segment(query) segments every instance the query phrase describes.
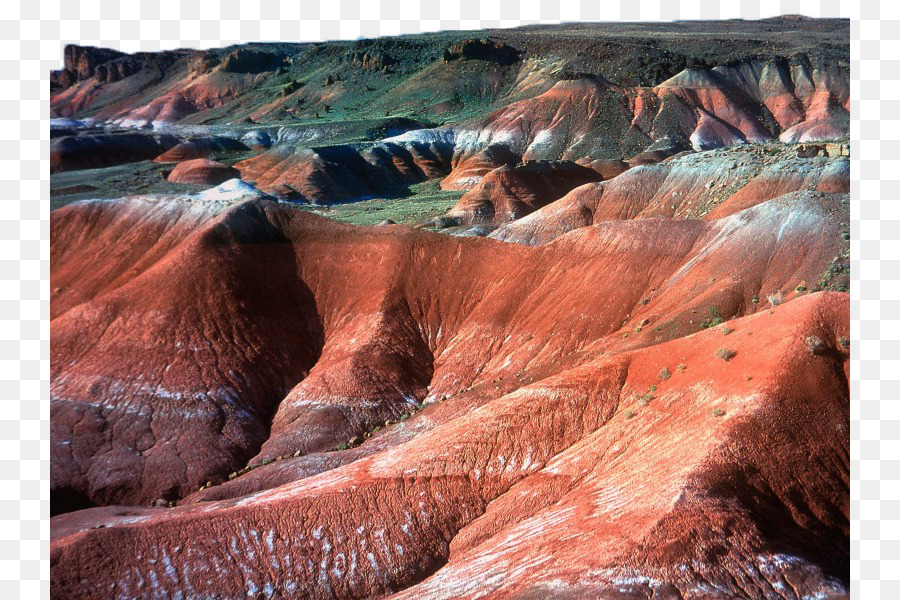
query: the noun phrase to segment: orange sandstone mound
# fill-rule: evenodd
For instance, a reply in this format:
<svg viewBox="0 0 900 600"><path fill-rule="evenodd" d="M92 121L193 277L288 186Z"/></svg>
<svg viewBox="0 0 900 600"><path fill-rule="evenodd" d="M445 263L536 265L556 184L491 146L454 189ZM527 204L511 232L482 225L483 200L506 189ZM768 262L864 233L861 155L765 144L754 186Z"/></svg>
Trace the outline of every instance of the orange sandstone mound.
<svg viewBox="0 0 900 600"><path fill-rule="evenodd" d="M526 163L518 166L504 166L490 172L471 190L465 194L447 214L451 218L461 223L502 223L518 219L559 198L572 189L588 182L601 180L600 174L593 170L568 161L556 162L543 161Z"/></svg>
<svg viewBox="0 0 900 600"><path fill-rule="evenodd" d="M236 169L215 161L204 158L197 158L178 163L167 177L168 181L176 183L186 183L208 185L217 185L231 179L240 178L240 172Z"/></svg>
<svg viewBox="0 0 900 600"><path fill-rule="evenodd" d="M155 162L168 163L176 163L199 158L206 158L215 153L226 152L249 151L248 147L240 141L234 139L218 136L191 139L181 142L155 158Z"/></svg>

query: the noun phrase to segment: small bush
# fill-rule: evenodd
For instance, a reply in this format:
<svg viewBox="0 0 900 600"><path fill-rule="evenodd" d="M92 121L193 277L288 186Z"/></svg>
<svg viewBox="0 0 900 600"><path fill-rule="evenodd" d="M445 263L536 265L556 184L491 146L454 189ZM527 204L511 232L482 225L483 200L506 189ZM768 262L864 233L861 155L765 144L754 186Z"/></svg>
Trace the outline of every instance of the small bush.
<svg viewBox="0 0 900 600"><path fill-rule="evenodd" d="M734 331L732 328L725 326L722 331L723 335L728 335Z"/></svg>
<svg viewBox="0 0 900 600"><path fill-rule="evenodd" d="M807 346L811 353L816 356L821 355L825 353L827 349L825 342L820 338L816 336L810 336L806 338L805 342Z"/></svg>
<svg viewBox="0 0 900 600"><path fill-rule="evenodd" d="M626 419L630 419L634 417L636 413L633 411L629 409L630 410L625 410L624 413L623 413Z"/></svg>
<svg viewBox="0 0 900 600"><path fill-rule="evenodd" d="M724 322L724 320L718 308L716 307L711 307L709 311L710 316L706 318L701 322L701 326L704 328L714 327Z"/></svg>
<svg viewBox="0 0 900 600"><path fill-rule="evenodd" d="M767 298L771 306L774 307L782 303L783 299L783 293L779 290L772 293L767 296Z"/></svg>
<svg viewBox="0 0 900 600"><path fill-rule="evenodd" d="M722 409L718 408L717 408L712 411L712 415L719 417L726 415L726 411Z"/></svg>
<svg viewBox="0 0 900 600"><path fill-rule="evenodd" d="M838 341L839 345L843 348L845 348L845 349L850 347L850 341L848 338L844 337L840 337Z"/></svg>
<svg viewBox="0 0 900 600"><path fill-rule="evenodd" d="M798 285L795 289L796 292L805 292L807 291L807 287L803 285Z"/></svg>
<svg viewBox="0 0 900 600"><path fill-rule="evenodd" d="M659 378L663 380L667 380L671 377L671 373L668 368L663 368L659 373Z"/></svg>
<svg viewBox="0 0 900 600"><path fill-rule="evenodd" d="M717 357L727 362L736 356L737 352L735 350L728 348L720 348L715 353Z"/></svg>
<svg viewBox="0 0 900 600"><path fill-rule="evenodd" d="M650 401L654 399L654 396L651 394L644 394L640 399L640 401L641 405L645 406L649 405Z"/></svg>

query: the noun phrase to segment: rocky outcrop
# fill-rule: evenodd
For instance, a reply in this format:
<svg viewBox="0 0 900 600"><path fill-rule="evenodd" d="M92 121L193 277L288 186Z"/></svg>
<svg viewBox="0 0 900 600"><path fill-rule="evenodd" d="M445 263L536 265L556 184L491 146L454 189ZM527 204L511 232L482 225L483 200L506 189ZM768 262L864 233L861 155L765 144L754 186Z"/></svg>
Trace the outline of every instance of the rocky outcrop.
<svg viewBox="0 0 900 600"><path fill-rule="evenodd" d="M240 172L235 168L204 158L199 158L180 162L176 165L166 179L174 183L182 183L202 185L217 185L229 180L240 177Z"/></svg>
<svg viewBox="0 0 900 600"><path fill-rule="evenodd" d="M343 60L343 62L353 67L369 70L384 70L388 67L396 62L391 56L385 53L364 51L357 51L347 55Z"/></svg>
<svg viewBox="0 0 900 600"><path fill-rule="evenodd" d="M249 48L240 48L227 54L223 59L221 63L221 69L226 72L245 74L250 74L276 70L277 68L282 67L286 64L285 57L277 53L268 52Z"/></svg>
<svg viewBox="0 0 900 600"><path fill-rule="evenodd" d="M97 68L105 63L126 56L122 53L111 49L69 44L64 49L64 69L54 72L51 78L51 84L62 89L69 87L76 82L92 78L97 72ZM104 81L109 70L104 67L102 72Z"/></svg>
<svg viewBox="0 0 900 600"><path fill-rule="evenodd" d="M469 39L457 43L444 50L443 59L446 62L457 60L482 60L507 65L515 63L519 59L520 51L501 41L486 38L484 39Z"/></svg>

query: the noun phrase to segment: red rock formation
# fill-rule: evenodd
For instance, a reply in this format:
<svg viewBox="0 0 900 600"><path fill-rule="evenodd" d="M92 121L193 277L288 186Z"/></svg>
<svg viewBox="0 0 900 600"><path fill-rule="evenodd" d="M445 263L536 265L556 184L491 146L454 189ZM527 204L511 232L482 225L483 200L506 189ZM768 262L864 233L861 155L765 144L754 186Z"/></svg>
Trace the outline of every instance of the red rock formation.
<svg viewBox="0 0 900 600"><path fill-rule="evenodd" d="M466 598L486 593L502 598L566 593L579 596L727 594L754 597L846 594L849 525L848 354L839 341L848 335L848 297L843 294L815 294L731 323L728 338L717 328L658 346L593 359L500 397L463 418L450 419L410 441L336 469L245 498L171 509L96 509L55 518L53 524L51 587L56 597L104 597L111 585L121 595L262 596L371 596L407 588L399 597ZM812 355L803 340L812 334L824 341L825 353ZM735 354L728 362L715 357L724 345Z"/></svg>
<svg viewBox="0 0 900 600"><path fill-rule="evenodd" d="M174 183L184 183L204 185L217 185L231 179L240 178L240 172L236 169L215 161L204 158L198 158L178 163L168 176L167 180Z"/></svg>
<svg viewBox="0 0 900 600"><path fill-rule="evenodd" d="M571 230L607 220L659 217L694 218L720 218L790 192L806 190L840 193L849 193L849 162L843 157L831 158L798 159L794 150L770 146L748 147L720 151L691 154L658 164L634 168L609 181L584 185L573 190L564 197L515 222L504 225L490 235L498 239L534 245L546 243Z"/></svg>
<svg viewBox="0 0 900 600"><path fill-rule="evenodd" d="M494 144L474 153L470 156L456 157L453 164L451 173L441 181L441 188L445 190L469 190L479 183L486 174L500 167L507 166L513 166L520 162L520 157L510 151L507 146L500 144Z"/></svg>
<svg viewBox="0 0 900 600"><path fill-rule="evenodd" d="M259 155L236 163L243 179L253 181L260 190L284 197L284 190L289 189L308 201L320 204L328 204L400 192L408 185L445 175L450 167L448 149L436 144L412 143L380 143L354 146L348 145L308 149L279 145Z"/></svg>
<svg viewBox="0 0 900 600"><path fill-rule="evenodd" d="M600 179L600 175L595 171L572 162L533 162L514 167L504 166L491 171L448 212L449 217L461 223L502 223L520 218L561 197L575 187Z"/></svg>
<svg viewBox="0 0 900 600"><path fill-rule="evenodd" d="M170 163L177 163L198 158L206 158L215 153L226 152L238 152L251 150L243 143L235 139L217 136L192 138L178 144L155 158L155 162Z"/></svg>
<svg viewBox="0 0 900 600"><path fill-rule="evenodd" d="M657 162L681 149L699 150L779 139L786 142L838 139L847 136L849 87L843 70L814 70L806 57L799 57L793 62L748 60L734 66L686 70L652 88L620 86L599 75L581 74L564 79L540 95L507 105L481 120L457 127L455 164L462 165L489 144L503 144L526 159L567 159L589 161L601 158L636 156L633 165ZM655 156L639 154L668 137L672 148ZM771 114L759 110L762 104Z"/></svg>
<svg viewBox="0 0 900 600"><path fill-rule="evenodd" d="M117 134L91 134L71 135L52 139L50 146L50 173L65 171L105 167L125 163L152 159L178 144L181 139L173 135L153 135L138 133L121 133Z"/></svg>
<svg viewBox="0 0 900 600"><path fill-rule="evenodd" d="M697 329L711 305L727 316L754 310L749 298L817 280L838 253L840 221L822 206L841 206L835 196L801 197L766 203L720 221L630 221L586 229L540 252L521 246L383 228L362 232L267 202L245 204L216 217L193 205L101 202L69 206L53 213L53 387L54 489L95 502L150 502L159 497L180 497L209 479L222 480L262 447L260 458L327 450L413 409L416 402L455 394L475 384L550 365L593 342L611 349L631 341L606 337L634 319L678 320L679 328L648 331L639 337L642 345ZM434 286L434 280L460 276L459 284ZM739 288L732 273L738 256L742 265ZM110 471L109 460L129 467ZM188 469L162 467L175 461ZM780 222L792 223L777 236Z"/></svg>

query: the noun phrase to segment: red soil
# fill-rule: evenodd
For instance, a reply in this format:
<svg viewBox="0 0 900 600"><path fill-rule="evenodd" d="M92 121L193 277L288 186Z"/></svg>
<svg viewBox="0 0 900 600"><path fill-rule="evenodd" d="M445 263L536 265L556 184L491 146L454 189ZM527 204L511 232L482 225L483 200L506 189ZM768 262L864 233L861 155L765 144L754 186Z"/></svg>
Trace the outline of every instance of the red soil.
<svg viewBox="0 0 900 600"><path fill-rule="evenodd" d="M96 509L55 518L51 555L54 594L60 597L103 597L112 586L121 595L184 593L197 596L289 595L299 593L356 597L382 594L414 585L398 597L461 598L489 592L498 597L702 595L712 593L761 598L821 594L828 598L845 596L849 506L848 399L848 354L838 341L848 335L848 296L821 292L727 324L733 330L727 338L720 327L660 345L608 355L594 353L577 365L505 394L459 418L439 413L455 399L434 405L396 428L412 427L417 420L434 421L430 430L384 451L321 474L234 501L209 502L175 509ZM804 341L811 334L822 340L826 351L814 356ZM726 345L736 354L727 362L715 356Z"/></svg>

